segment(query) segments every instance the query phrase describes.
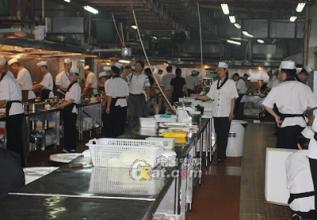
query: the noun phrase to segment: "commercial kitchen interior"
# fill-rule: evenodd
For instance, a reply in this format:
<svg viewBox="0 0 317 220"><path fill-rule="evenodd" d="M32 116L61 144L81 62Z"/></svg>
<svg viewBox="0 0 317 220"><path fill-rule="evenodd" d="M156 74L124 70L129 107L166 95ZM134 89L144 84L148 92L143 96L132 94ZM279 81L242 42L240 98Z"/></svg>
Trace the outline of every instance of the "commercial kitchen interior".
<svg viewBox="0 0 317 220"><path fill-rule="evenodd" d="M244 102L244 112L239 120L237 131L230 131L227 158L223 163L217 163L216 157L217 149L212 117L208 113L208 103L196 102L206 110L195 123L177 128L186 130L186 142L174 140L166 143L174 145L171 149L179 163L174 166L160 166L151 169L164 169L168 172L179 171L176 177L164 176L157 179L137 179L133 177L133 167L97 167L91 147L93 142L105 137L103 132L105 108L102 94L83 97L78 109L77 125L78 135L75 152L63 153L63 125L60 109L53 107L59 100L55 97L45 101L36 100L25 113L26 126L25 131L25 185L0 198L0 220L31 219L74 219L137 220L142 219L165 220L258 220L315 219L311 217L294 218L294 211L288 205L289 190L286 179L285 164L288 155L295 152L291 150L280 151L276 147L275 121L263 108L261 103L267 94L267 90L261 90L270 80L268 72L277 73L282 60L293 60L299 68L310 68L307 84L317 99L316 63L317 29L317 5L315 0L96 0L0 0L0 55L8 61L14 57L30 71L33 83L39 83L43 77L36 66L39 61L46 61L54 80L57 74L63 71L64 59L71 59L73 67L77 68L81 83L85 80L84 69L87 64L97 78L104 68L119 64L133 67L137 60L142 60L154 75L160 68L165 76L167 66L182 68L182 75L185 79L195 71L199 73L199 92L207 92L215 78L218 61L225 61L229 66L229 77L238 72L241 78L247 73L248 98ZM154 80L155 104L161 105L151 113L146 115L149 125L131 129L126 126L123 134L115 138L140 148L162 141L145 139L151 137L165 137L158 127L163 124L156 121L154 115L176 114L176 103L166 103L161 86ZM0 110L0 148L6 148L5 114ZM185 96L178 103L193 105L197 100ZM108 147L108 155L119 149L115 140ZM5 176L9 171L0 168L0 176ZM189 176L190 171L199 172L198 176ZM232 155L228 154L229 144L233 149ZM192 166L193 161L199 161L197 166Z"/></svg>

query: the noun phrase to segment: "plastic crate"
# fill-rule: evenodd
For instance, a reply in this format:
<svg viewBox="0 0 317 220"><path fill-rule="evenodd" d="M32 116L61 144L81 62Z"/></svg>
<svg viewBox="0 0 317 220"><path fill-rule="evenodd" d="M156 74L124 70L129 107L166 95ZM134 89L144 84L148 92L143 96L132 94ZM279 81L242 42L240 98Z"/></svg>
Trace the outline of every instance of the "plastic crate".
<svg viewBox="0 0 317 220"><path fill-rule="evenodd" d="M152 167L152 168L156 166L158 162L157 158L159 158L163 152L163 147L159 147L156 143L143 140L119 139L111 139L104 138L100 139L91 139L87 145L89 148L93 165L97 167L116 167L131 168L136 161L144 161Z"/></svg>

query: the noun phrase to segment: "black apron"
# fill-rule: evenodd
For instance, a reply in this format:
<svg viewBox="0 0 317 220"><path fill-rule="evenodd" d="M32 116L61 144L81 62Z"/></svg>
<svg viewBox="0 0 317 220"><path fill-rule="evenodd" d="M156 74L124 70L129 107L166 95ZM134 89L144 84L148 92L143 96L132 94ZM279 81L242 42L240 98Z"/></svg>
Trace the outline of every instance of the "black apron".
<svg viewBox="0 0 317 220"><path fill-rule="evenodd" d="M73 104L70 104L64 107L63 110L63 114L64 116L70 114L72 114L72 109L73 111L74 106L79 106L75 103L71 103ZM75 82L72 82L68 87L66 92L70 92L69 91L76 82L77 84L76 80Z"/></svg>
<svg viewBox="0 0 317 220"><path fill-rule="evenodd" d="M51 91L52 90L46 89L42 89L41 92L41 100L43 101L47 99L49 99L49 95Z"/></svg>

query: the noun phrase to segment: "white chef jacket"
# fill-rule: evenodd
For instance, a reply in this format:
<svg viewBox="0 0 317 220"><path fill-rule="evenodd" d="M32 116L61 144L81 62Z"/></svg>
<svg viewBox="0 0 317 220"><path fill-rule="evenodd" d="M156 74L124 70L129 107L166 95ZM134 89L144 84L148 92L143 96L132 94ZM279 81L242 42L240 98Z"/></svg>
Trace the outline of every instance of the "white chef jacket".
<svg viewBox="0 0 317 220"><path fill-rule="evenodd" d="M151 86L149 80L148 76L143 73L140 74L132 73L128 75L128 81L129 89L129 93L136 95L144 94L145 92L145 88Z"/></svg>
<svg viewBox="0 0 317 220"><path fill-rule="evenodd" d="M57 86L61 86L62 88L67 89L70 84L70 81L66 73L64 72L66 71L64 71L60 72L59 74L57 74L56 78L55 83Z"/></svg>
<svg viewBox="0 0 317 220"><path fill-rule="evenodd" d="M197 85L198 87L199 81L198 76L194 76L190 75L186 77L186 87L189 89L194 90Z"/></svg>
<svg viewBox="0 0 317 220"><path fill-rule="evenodd" d="M236 83L236 87L238 92L238 94L246 94L248 89L246 84L244 80L243 79L239 79L239 80L234 83Z"/></svg>
<svg viewBox="0 0 317 220"><path fill-rule="evenodd" d="M302 135L308 139L310 139L310 140L308 148L308 157L313 159L317 159L317 142L314 137L315 132L317 132L317 118L316 118L313 123L311 127L309 126L308 126L302 131Z"/></svg>
<svg viewBox="0 0 317 220"><path fill-rule="evenodd" d="M317 101L314 96L311 89L306 85L300 82L296 81L286 81L273 88L269 93L265 99L262 104L266 107L273 108L275 103L280 113L287 114L303 114L308 108L312 108L317 107ZM306 123L303 117L294 117L290 118L285 118L281 126L281 127L294 126L298 125L302 127L306 127Z"/></svg>
<svg viewBox="0 0 317 220"><path fill-rule="evenodd" d="M120 77L115 77L117 78L112 78L106 81L105 84L105 94L106 92L107 96L111 96L112 98L121 97L127 97L129 94L129 89L128 85L126 81ZM127 105L127 100L125 99L118 99L116 103L115 102L115 106L126 107Z"/></svg>
<svg viewBox="0 0 317 220"><path fill-rule="evenodd" d="M163 85L165 90L172 90L171 81L175 76L173 73L166 73L166 74L162 76L162 85Z"/></svg>
<svg viewBox="0 0 317 220"><path fill-rule="evenodd" d="M45 74L41 82L39 83L45 88L43 89L51 90L52 92L54 85L53 78L51 74L51 72L50 74L49 72Z"/></svg>
<svg viewBox="0 0 317 220"><path fill-rule="evenodd" d="M33 91L32 92L33 84L32 79L30 73L26 68L22 68L18 73L17 77L17 81L19 84L21 88L21 90L28 90L28 99L34 99L36 97Z"/></svg>
<svg viewBox="0 0 317 220"><path fill-rule="evenodd" d="M88 87L93 89L93 93L94 95L97 94L98 83L96 75L92 72L90 72L87 76L85 83L85 87L88 88Z"/></svg>
<svg viewBox="0 0 317 220"><path fill-rule="evenodd" d="M0 83L0 100L13 101L18 101L16 100L22 101L22 94L21 89L15 78L14 78L7 74L4 77ZM9 115L15 115L24 113L24 109L23 108L22 103L12 103L11 108L9 112Z"/></svg>
<svg viewBox="0 0 317 220"><path fill-rule="evenodd" d="M212 84L209 91L207 95L213 102L212 106L212 113L213 117L227 117L230 115L231 109L231 105L232 99L237 98L239 97L237 91L236 86L234 81L230 79L228 79L224 85L218 90L217 87L217 83L219 80Z"/></svg>
<svg viewBox="0 0 317 220"><path fill-rule="evenodd" d="M65 100L74 100L75 105L76 104L80 104L81 98L81 89L80 85L76 82L76 83L72 85L72 86L68 92L66 92L65 96ZM78 114L78 110L76 106L74 106L72 112L73 113L74 113Z"/></svg>

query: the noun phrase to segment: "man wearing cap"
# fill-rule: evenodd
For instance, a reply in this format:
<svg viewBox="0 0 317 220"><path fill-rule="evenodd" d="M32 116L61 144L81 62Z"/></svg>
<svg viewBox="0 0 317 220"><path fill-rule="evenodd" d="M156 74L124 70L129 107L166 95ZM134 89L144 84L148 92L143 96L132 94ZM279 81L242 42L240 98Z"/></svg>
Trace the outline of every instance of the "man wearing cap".
<svg viewBox="0 0 317 220"><path fill-rule="evenodd" d="M122 71L122 64L116 63L111 67L112 73L112 78L107 81L105 85L105 91L107 100L106 103L106 112L109 116L106 125L109 129L106 129L106 137L117 137L124 133L125 124L127 115L127 98L129 95L129 88L127 82L120 76Z"/></svg>
<svg viewBox="0 0 317 220"><path fill-rule="evenodd" d="M46 61L42 61L36 64L38 66L41 73L42 74L44 75L41 82L33 86L33 91L38 92L40 91L41 93L41 100L43 101L47 99L51 96L52 96L52 93L54 85L53 78L51 74L48 70L48 65Z"/></svg>
<svg viewBox="0 0 317 220"><path fill-rule="evenodd" d="M209 99L213 101L213 112L212 112L216 136L217 152L217 162L223 162L226 157L226 152L230 127L232 121L234 117L235 101L239 96L237 91L236 86L234 81L228 78L228 64L224 62L219 62L217 72L219 78L216 82L212 84L209 91L206 96L197 96L195 97L201 100L209 100Z"/></svg>
<svg viewBox="0 0 317 220"><path fill-rule="evenodd" d="M303 68L302 67L296 77L298 81L303 83L306 84L308 83L309 77L310 72L312 72L311 68L307 67Z"/></svg>
<svg viewBox="0 0 317 220"><path fill-rule="evenodd" d="M317 107L317 101L314 96L310 88L306 85L295 80L296 74L296 69L294 61L282 61L280 67L280 75L282 83L272 89L267 96L263 102L263 105L268 112L274 117L276 124L278 128L277 133L277 147L282 148L297 149L298 138L301 132L306 125L305 116L305 112L310 109ZM276 105L276 111L273 110L274 105Z"/></svg>
<svg viewBox="0 0 317 220"><path fill-rule="evenodd" d="M55 94L61 98L64 98L66 91L70 83L68 76L69 73L72 66L72 62L69 58L65 58L67 59L64 59L64 71L63 71L58 74L57 74L55 82L57 90Z"/></svg>
<svg viewBox="0 0 317 220"><path fill-rule="evenodd" d="M135 71L128 75L127 79L128 81L129 88L128 109L128 123L130 128L134 128L138 126L139 126L139 119L144 116L146 106L146 102L145 95L150 96L150 82L148 76L143 72L144 66L144 62L140 60L137 60L135 66Z"/></svg>
<svg viewBox="0 0 317 220"><path fill-rule="evenodd" d="M78 110L77 105L80 104L81 96L81 88L78 82L79 72L80 71L76 68L72 68L69 73L68 76L70 82L71 82L66 91L65 98L65 99L59 106L62 110L62 116L64 124L64 147L63 151L66 152L72 152L76 151L77 132L76 123L78 112Z"/></svg>
<svg viewBox="0 0 317 220"><path fill-rule="evenodd" d="M88 65L87 64L84 68L85 77L86 77L85 85L84 89L83 94L88 97L92 95L97 95L98 93L98 89L97 91L98 85L97 78L95 74L90 70L90 66Z"/></svg>
<svg viewBox="0 0 317 220"><path fill-rule="evenodd" d="M8 63L10 71L15 75L16 75L16 79L20 86L22 91L22 98L23 102L29 101L33 101L35 99L35 95L33 91L32 90L33 84L32 79L30 73L27 69L22 66L16 58L14 58L10 60L9 59Z"/></svg>
<svg viewBox="0 0 317 220"><path fill-rule="evenodd" d="M14 78L7 74L8 69L6 61L4 57L0 57L0 108L6 108L6 122L7 144L7 149L16 153L19 155L23 166L25 162L24 153L23 131L24 119L24 109L22 105L22 94L21 89L18 83Z"/></svg>
<svg viewBox="0 0 317 220"><path fill-rule="evenodd" d="M102 69L104 70L98 74L98 90L99 94L104 94L105 90L105 82L110 78L112 74L111 71L111 67L106 66Z"/></svg>
<svg viewBox="0 0 317 220"><path fill-rule="evenodd" d="M198 79L199 72L195 70L192 70L191 75L187 76L186 78L186 82L187 92L189 96L194 93L195 93L195 89L196 91L198 84L199 86L199 77Z"/></svg>

